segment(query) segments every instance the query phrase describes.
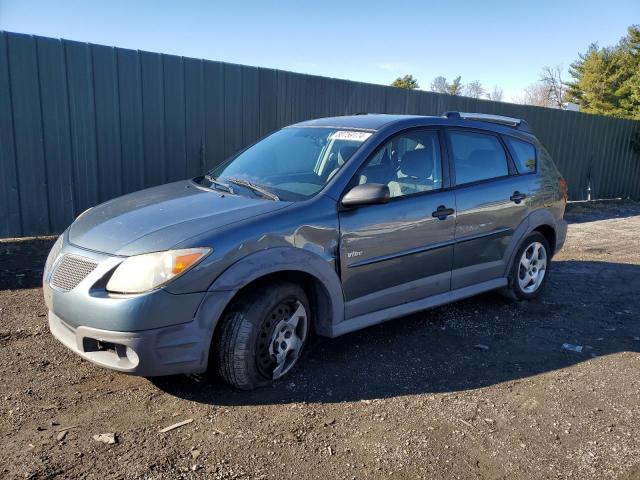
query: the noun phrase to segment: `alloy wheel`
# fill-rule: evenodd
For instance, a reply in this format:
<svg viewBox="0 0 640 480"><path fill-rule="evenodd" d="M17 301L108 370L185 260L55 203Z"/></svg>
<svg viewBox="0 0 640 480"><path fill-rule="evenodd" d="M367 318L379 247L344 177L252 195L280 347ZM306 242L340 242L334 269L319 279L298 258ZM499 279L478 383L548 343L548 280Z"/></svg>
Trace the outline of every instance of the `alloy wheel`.
<svg viewBox="0 0 640 480"><path fill-rule="evenodd" d="M529 294L533 293L539 288L543 281L546 273L547 263L547 253L545 247L539 242L533 242L522 253L519 264L518 277L519 286L522 291Z"/></svg>

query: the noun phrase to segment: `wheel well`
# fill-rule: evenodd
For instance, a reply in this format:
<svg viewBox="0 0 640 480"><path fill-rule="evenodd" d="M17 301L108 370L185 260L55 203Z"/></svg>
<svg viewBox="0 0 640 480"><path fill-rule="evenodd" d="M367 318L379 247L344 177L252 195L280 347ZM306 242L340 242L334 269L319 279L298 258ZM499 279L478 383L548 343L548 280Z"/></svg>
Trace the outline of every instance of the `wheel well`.
<svg viewBox="0 0 640 480"><path fill-rule="evenodd" d="M554 228L548 225L544 224L537 227L533 230L542 234L546 239L549 245L552 254L555 253L556 241L556 236Z"/></svg>
<svg viewBox="0 0 640 480"><path fill-rule="evenodd" d="M229 302L225 311L232 306L240 298L247 293L266 285L281 281L288 281L300 285L304 290L310 303L312 320L311 325L314 332L318 332L327 331L331 324L332 320L332 306L331 299L327 290L320 280L308 273L299 271L280 271L267 274L252 281L240 289Z"/></svg>

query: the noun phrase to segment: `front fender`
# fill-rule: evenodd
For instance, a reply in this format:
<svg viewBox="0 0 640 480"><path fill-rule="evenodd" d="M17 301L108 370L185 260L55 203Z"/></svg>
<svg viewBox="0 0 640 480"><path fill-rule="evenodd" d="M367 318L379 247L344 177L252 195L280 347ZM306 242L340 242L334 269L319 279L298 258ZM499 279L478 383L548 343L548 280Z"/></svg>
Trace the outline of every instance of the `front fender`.
<svg viewBox="0 0 640 480"><path fill-rule="evenodd" d="M335 271L332 263L314 253L303 249L292 247L275 247L250 254L226 269L213 283L209 288L210 292L224 295L229 302L239 290L257 279L273 273L290 271L305 273L312 276L323 286L330 304L330 318L317 318L316 331L321 335L332 336L333 326L344 320L344 297L340 279Z"/></svg>

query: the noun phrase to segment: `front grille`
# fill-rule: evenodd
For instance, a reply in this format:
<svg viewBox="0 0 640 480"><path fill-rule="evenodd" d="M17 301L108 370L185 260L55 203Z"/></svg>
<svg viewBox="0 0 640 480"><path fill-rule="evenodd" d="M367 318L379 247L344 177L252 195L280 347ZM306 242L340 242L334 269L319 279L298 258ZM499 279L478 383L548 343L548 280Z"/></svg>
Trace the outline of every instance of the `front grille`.
<svg viewBox="0 0 640 480"><path fill-rule="evenodd" d="M59 262L51 278L51 285L56 288L61 290L68 291L74 288L97 267L97 263L89 259L73 255L65 255Z"/></svg>

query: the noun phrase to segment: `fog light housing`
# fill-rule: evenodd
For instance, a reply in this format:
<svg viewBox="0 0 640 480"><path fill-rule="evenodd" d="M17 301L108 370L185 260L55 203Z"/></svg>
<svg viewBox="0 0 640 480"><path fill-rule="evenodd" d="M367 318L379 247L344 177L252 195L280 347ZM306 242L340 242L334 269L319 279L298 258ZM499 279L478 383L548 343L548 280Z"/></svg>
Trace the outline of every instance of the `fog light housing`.
<svg viewBox="0 0 640 480"><path fill-rule="evenodd" d="M126 346L126 356L130 363L131 362L136 367L139 363L139 357L137 353L130 347Z"/></svg>

